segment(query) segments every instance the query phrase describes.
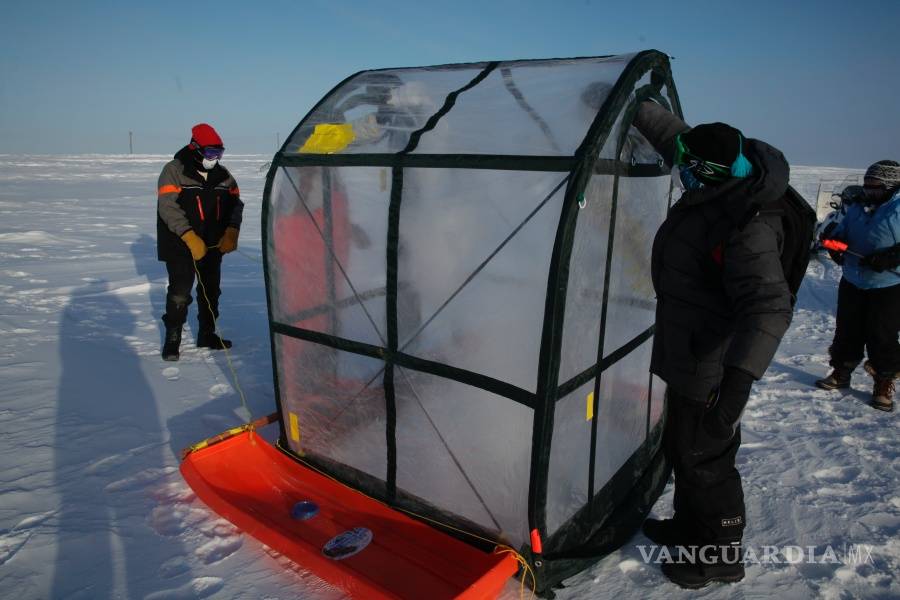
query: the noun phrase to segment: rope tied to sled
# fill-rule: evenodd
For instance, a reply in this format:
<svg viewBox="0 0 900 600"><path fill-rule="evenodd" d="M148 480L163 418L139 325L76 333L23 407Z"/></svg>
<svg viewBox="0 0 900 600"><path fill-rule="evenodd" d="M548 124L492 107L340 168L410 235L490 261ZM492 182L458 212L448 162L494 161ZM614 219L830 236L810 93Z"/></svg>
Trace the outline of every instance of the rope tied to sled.
<svg viewBox="0 0 900 600"><path fill-rule="evenodd" d="M227 364L231 373L235 387L238 392L243 407L247 415L247 424L250 424L252 420L252 414L249 408L243 391L240 385L238 376L232 361L229 349L222 343L222 350L224 350ZM221 332L218 325L216 316L213 310L209 299L197 265L197 261L193 261L193 265L200 289L206 302L206 306L212 317L216 335L222 340ZM218 247L214 245L212 248Z"/></svg>

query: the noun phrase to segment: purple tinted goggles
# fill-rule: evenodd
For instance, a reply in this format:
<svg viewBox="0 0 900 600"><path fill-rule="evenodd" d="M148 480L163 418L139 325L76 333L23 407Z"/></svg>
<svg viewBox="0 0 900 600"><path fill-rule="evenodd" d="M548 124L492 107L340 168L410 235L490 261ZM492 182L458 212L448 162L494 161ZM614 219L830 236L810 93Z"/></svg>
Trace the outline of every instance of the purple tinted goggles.
<svg viewBox="0 0 900 600"><path fill-rule="evenodd" d="M221 159L224 152L224 148L220 147L215 147L210 146L206 147L199 148L200 153L205 159L212 160L216 160Z"/></svg>

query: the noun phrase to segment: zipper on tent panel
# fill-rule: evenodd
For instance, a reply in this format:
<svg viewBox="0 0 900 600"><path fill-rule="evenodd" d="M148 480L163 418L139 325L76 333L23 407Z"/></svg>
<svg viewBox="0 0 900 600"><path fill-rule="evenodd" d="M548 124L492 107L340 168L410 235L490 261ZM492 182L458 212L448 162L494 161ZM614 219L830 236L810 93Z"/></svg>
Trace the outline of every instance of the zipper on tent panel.
<svg viewBox="0 0 900 600"><path fill-rule="evenodd" d="M597 363L602 362L607 318L607 310L614 246L617 211L619 176L615 176L613 186L609 222L609 229L600 318L600 327L598 337ZM594 381L594 417L591 424L591 432L588 479L588 498L592 499L594 495L595 483L596 450L597 444L600 395L600 386L602 378L602 371L600 371Z"/></svg>
<svg viewBox="0 0 900 600"><path fill-rule="evenodd" d="M565 290L568 278L568 264L571 252L578 206L573 182L576 178L570 175L568 182L556 234L548 275L548 290L545 302L544 321L542 331L532 437L531 468L529 480L528 513L529 529L538 540L546 530L546 504L550 451L553 429L559 362L561 328L565 302ZM542 548L531 547L533 564L539 576L543 562Z"/></svg>
<svg viewBox="0 0 900 600"><path fill-rule="evenodd" d="M602 298L600 327L598 344L597 363L602 363L604 349L609 299L612 261L614 257L615 233L617 218L620 177L617 173L614 180L610 216L610 222L604 279L604 289ZM588 498L593 498L595 489L595 473L599 415L600 387L604 369L601 369L595 380L594 399L594 416L591 429L591 443L588 480ZM634 101L628 103L622 111L621 129L616 145L616 155L618 164L624 163L621 159L628 133L632 126L641 97L636 97ZM639 346L635 345L619 358L624 358ZM658 164L650 165L655 171L659 169ZM631 165L632 169L639 165Z"/></svg>

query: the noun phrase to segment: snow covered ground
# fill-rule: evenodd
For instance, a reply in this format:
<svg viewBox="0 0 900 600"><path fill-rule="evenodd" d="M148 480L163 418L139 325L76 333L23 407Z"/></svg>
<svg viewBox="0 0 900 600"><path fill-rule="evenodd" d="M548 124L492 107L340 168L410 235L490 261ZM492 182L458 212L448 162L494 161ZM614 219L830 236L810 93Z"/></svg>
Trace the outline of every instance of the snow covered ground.
<svg viewBox="0 0 900 600"><path fill-rule="evenodd" d="M345 595L241 533L205 508L178 475L178 450L240 422L239 402L223 355L193 348L194 308L179 363L163 363L159 357L166 270L155 258L155 186L166 156L0 156L0 478L0 597L35 598L280 598L337 599ZM559 598L753 598L900 598L900 445L896 442L897 413L884 414L866 406L871 381L859 370L849 394L814 389L813 380L826 372L826 350L831 339L839 269L826 261L813 261L801 292L794 322L765 378L756 386L744 419L745 442L738 457L748 503L747 545L760 555L741 585L713 587L690 595L665 582L657 564L643 562L651 544L641 535L593 568L567 581ZM247 206L240 251L224 260L221 328L235 343L233 358L253 416L268 414L274 406L260 251L259 213L266 156L228 156L226 162L239 182ZM840 178L853 170L794 167L791 180L806 198L814 198L819 180ZM670 514L670 488L655 508L658 515ZM518 598L518 587L511 583L504 598ZM764 560L765 547L779 550Z"/></svg>

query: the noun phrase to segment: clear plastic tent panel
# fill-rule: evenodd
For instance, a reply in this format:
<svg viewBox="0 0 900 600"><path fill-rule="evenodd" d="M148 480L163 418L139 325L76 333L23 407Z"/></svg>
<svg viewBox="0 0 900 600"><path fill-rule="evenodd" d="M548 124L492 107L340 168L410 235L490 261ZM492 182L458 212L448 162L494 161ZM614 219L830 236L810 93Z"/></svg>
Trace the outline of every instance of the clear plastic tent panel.
<svg viewBox="0 0 900 600"><path fill-rule="evenodd" d="M598 357L604 281L609 241L609 233L614 177L610 175L593 175L589 181L584 193L584 207L579 209L570 263L565 316L562 341L559 380L562 384L595 364Z"/></svg>
<svg viewBox="0 0 900 600"><path fill-rule="evenodd" d="M590 460L590 441L593 420L588 412L588 402L592 403L595 381L593 379L564 398L557 401L555 409L554 426L548 475L547 520L548 536L552 534L588 502L588 479Z"/></svg>
<svg viewBox="0 0 900 600"><path fill-rule="evenodd" d="M382 480L387 474L385 433L386 419L382 376L384 365L382 361L282 335L275 335L276 363L278 367L279 388L287 438L291 450L300 455L310 452L352 467Z"/></svg>
<svg viewBox="0 0 900 600"><path fill-rule="evenodd" d="M666 383L654 374L651 384L651 401L650 410L649 429L652 430L660 421L663 415L665 405Z"/></svg>
<svg viewBox="0 0 900 600"><path fill-rule="evenodd" d="M582 141L603 102L632 56L624 55L615 57L575 59L564 61L515 61L501 63L485 80L458 96L456 104L438 123L436 128L422 136L416 153L536 155L571 155ZM388 70L361 73L338 87L310 117L288 142L286 153L395 153L404 149L412 132L420 128L443 106L448 95L471 82L487 65L483 64ZM336 144L325 134L336 134L342 139ZM316 126L340 125L327 131Z"/></svg>
<svg viewBox="0 0 900 600"><path fill-rule="evenodd" d="M439 110L450 93L465 86L485 67L484 63L415 69L401 69L363 72L340 85L310 116L287 143L285 153L397 153L405 148L412 132L424 126L428 119ZM347 125L336 131L353 133L341 138L341 142L349 142L344 146L332 144L327 136L336 129L320 127L317 134L316 125Z"/></svg>
<svg viewBox="0 0 900 600"><path fill-rule="evenodd" d="M398 367L394 380L397 410L397 487L478 524L517 546L528 540L527 504L531 453L533 410L486 391L447 379Z"/></svg>
<svg viewBox="0 0 900 600"><path fill-rule="evenodd" d="M595 469L595 482L597 490L601 489L624 464L646 439L650 375L649 371L652 340L648 340L623 359L614 364L602 373L599 394L599 404L596 416L598 420L598 430Z"/></svg>
<svg viewBox="0 0 900 600"><path fill-rule="evenodd" d="M384 258L386 250L389 177L386 169L371 167L337 168L317 167L281 168L273 183L268 228L268 248L273 317L276 322L381 346L386 344L385 305L386 270Z"/></svg>
<svg viewBox="0 0 900 600"><path fill-rule="evenodd" d="M607 309L607 323L604 341L604 355L608 355L652 326L654 322L656 302L651 276L651 254L655 233L664 220L667 212L667 199L670 182L670 176L649 178L620 178L619 182L615 229L610 273Z"/></svg>
<svg viewBox="0 0 900 600"><path fill-rule="evenodd" d="M400 347L405 353L490 376L534 392L536 388L537 370L551 256L565 190L566 174L557 173L477 170L404 169L404 197L400 215L398 313Z"/></svg>
<svg viewBox="0 0 900 600"><path fill-rule="evenodd" d="M630 58L619 56L610 58L583 59L568 61L530 61L502 63L475 87L460 95L451 111L441 119L436 128L422 136L415 153L505 154L510 155L572 155L581 143L599 110Z"/></svg>

